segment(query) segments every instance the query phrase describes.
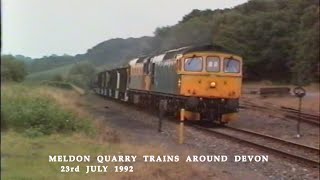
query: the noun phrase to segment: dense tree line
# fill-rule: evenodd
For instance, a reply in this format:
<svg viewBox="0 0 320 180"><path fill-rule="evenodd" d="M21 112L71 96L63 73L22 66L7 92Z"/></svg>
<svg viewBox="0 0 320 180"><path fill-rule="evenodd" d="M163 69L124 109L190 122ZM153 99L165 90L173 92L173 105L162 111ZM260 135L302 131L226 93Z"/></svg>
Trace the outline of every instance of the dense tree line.
<svg viewBox="0 0 320 180"><path fill-rule="evenodd" d="M167 50L184 46L211 43L215 43L223 46L243 56L245 63L245 79L250 80L261 80L266 79L278 81L307 83L311 81L315 81L319 79L319 4L318 0L251 0L246 3L238 6L232 9L216 10L194 10L190 13L184 16L180 22L173 26L161 27L156 29L153 37L147 37L132 39L115 39L101 43L91 49L84 55L86 59L92 59L98 64L103 64L105 63L114 64L120 61L141 55L158 53Z"/></svg>
<svg viewBox="0 0 320 180"><path fill-rule="evenodd" d="M211 43L216 43L238 53L244 57L245 61L246 79L258 80L265 79L299 82L305 83L319 79L319 7L318 1L312 0L250 0L249 2L231 9L213 11L209 10L202 11L194 10L189 14L183 17L182 21L172 27L168 27L158 28L155 33L159 40L161 49L168 49L176 47L194 44Z"/></svg>
<svg viewBox="0 0 320 180"><path fill-rule="evenodd" d="M44 56L40 58L36 58L32 59L32 58L21 55L12 55L8 54L10 55L3 55L4 57L9 56L17 60L24 62L26 70L28 73L32 73L44 71L52 69L66 65L73 64L79 61L74 57L76 56L64 55L60 56L53 54L49 56Z"/></svg>

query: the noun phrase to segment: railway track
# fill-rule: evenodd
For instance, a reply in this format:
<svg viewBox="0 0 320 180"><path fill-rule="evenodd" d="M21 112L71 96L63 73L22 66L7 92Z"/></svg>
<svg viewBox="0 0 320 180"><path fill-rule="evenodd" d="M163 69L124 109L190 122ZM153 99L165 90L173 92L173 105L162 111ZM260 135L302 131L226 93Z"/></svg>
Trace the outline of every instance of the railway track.
<svg viewBox="0 0 320 180"><path fill-rule="evenodd" d="M271 136L243 129L239 129L227 126L222 126L222 128L216 128L208 127L194 123L186 122L186 125L199 129L208 133L213 133L222 137L226 137L232 140L245 144L261 149L265 151L268 151L281 156L287 158L311 165L313 167L319 168L320 164L319 157L320 150L312 147L306 146L281 139ZM165 118L165 119L177 124L180 123L175 118L171 117L172 118ZM134 107L122 102L121 104L131 107ZM147 114L156 115L150 112ZM136 108L138 110L145 110Z"/></svg>
<svg viewBox="0 0 320 180"><path fill-rule="evenodd" d="M312 147L306 146L281 139L267 135L247 130L230 127L226 126L223 128L209 128L198 125L193 125L193 127L197 128L209 133L213 133L245 144L256 147L260 149L268 151L279 155L283 157L288 158L299 161L299 162L306 163L314 167L319 167L320 165L319 156L320 150Z"/></svg>
<svg viewBox="0 0 320 180"><path fill-rule="evenodd" d="M283 117L287 119L298 120L299 118L299 111L295 109L282 106L279 108L267 106L262 106L251 103L253 102L247 101L243 101L243 102L240 107L240 108L247 109L252 109L272 113L274 114L272 115L277 116L273 113L278 113ZM318 126L320 126L320 117L319 115L304 113L302 111L301 116L301 121L306 123Z"/></svg>
<svg viewBox="0 0 320 180"><path fill-rule="evenodd" d="M320 116L318 115L310 114L301 112L301 120L306 122L309 123L313 124L318 125L320 126ZM282 111L286 113L285 116L292 119L297 119L295 120L299 119L299 111L295 109L281 106L282 107L280 107Z"/></svg>

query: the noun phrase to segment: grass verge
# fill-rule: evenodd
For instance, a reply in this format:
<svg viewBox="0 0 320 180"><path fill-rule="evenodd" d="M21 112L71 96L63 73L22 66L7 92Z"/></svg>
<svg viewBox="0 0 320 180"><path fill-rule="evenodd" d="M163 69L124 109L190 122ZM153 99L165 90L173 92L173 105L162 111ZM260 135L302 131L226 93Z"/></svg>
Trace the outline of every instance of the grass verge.
<svg viewBox="0 0 320 180"><path fill-rule="evenodd" d="M121 140L119 134L116 129L109 129L101 120L99 121L90 116L88 109L91 106L82 100L81 95L75 91L43 86L29 86L18 84L7 84L1 87L2 92L1 97L2 104L1 113L7 125L7 130L1 133L1 179L11 180L30 179L75 179L79 180L84 179L152 179L160 180L165 179L206 179L207 172L202 171L200 167L194 168L193 165L181 162L177 163L147 163L143 162L142 155L164 155L169 154L164 149L146 144L138 146ZM138 161L133 163L111 163L99 164L95 161L95 157L99 155L136 155ZM49 155L90 155L92 158L91 162L81 163L66 162L62 163L57 163L49 162ZM86 165L107 165L111 171L106 173L94 173L86 174ZM135 172L117 173L113 169L115 165L129 166L133 166ZM60 172L62 165L75 166L79 165L81 172L77 173L73 172L66 173Z"/></svg>
<svg viewBox="0 0 320 180"><path fill-rule="evenodd" d="M82 131L88 134L93 133L92 123L88 119L88 117L82 114L78 109L76 102L77 98L75 93L71 91L61 90L56 88L52 88L44 86L28 86L17 84L12 84L8 85L4 85L1 90L1 102L2 106L1 109L2 123L6 125L7 128L13 129L19 132L23 132L30 136L34 136L59 132L65 133Z"/></svg>
<svg viewBox="0 0 320 180"><path fill-rule="evenodd" d="M8 131L2 136L1 163L1 178L6 180L29 179L36 180L44 179L48 180L52 179L56 180L63 179L77 180L88 179L147 179L163 180L168 179L176 180L177 179L206 179L207 172L202 171L200 167L192 167L192 164L182 163L147 163L143 162L142 155L146 154L153 155L162 155L166 154L160 148L143 145L138 147L125 143L117 143L105 141L99 141L99 138L90 138L81 134L75 133L71 135L61 134L54 134L47 136L41 136L33 138L29 138L13 131ZM137 162L133 163L111 163L97 164L94 158L99 155L120 155L118 154L137 155ZM49 162L48 156L57 154L64 155L90 155L92 160L88 163L57 163ZM114 172L100 173L86 173L86 165L107 165L110 171L116 165L133 166L133 172L119 173ZM77 173L64 173L60 172L62 165L76 166L79 165L81 172Z"/></svg>

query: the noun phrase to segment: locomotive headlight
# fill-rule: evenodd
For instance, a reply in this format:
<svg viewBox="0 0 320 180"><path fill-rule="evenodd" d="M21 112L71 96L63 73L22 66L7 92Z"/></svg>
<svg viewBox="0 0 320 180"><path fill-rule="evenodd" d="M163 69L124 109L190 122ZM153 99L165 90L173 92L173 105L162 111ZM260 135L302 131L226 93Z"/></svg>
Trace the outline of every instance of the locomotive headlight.
<svg viewBox="0 0 320 180"><path fill-rule="evenodd" d="M216 83L215 82L211 82L210 85L211 88L215 88L216 87Z"/></svg>
<svg viewBox="0 0 320 180"><path fill-rule="evenodd" d="M181 79L179 79L178 82L178 87L182 86L181 85Z"/></svg>

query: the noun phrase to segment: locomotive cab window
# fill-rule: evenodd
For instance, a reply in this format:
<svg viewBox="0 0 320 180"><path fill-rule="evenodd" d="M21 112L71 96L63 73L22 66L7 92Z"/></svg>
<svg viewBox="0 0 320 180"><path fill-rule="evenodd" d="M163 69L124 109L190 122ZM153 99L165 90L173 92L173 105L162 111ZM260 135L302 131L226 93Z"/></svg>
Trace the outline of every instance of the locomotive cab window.
<svg viewBox="0 0 320 180"><path fill-rule="evenodd" d="M220 61L219 57L207 57L206 62L206 70L209 72L219 72L220 70Z"/></svg>
<svg viewBox="0 0 320 180"><path fill-rule="evenodd" d="M186 58L184 62L184 70L187 71L202 71L202 66L203 62L202 61L202 57L194 57L190 58Z"/></svg>
<svg viewBox="0 0 320 180"><path fill-rule="evenodd" d="M229 73L239 73L240 71L240 61L235 59L224 59L223 67L224 71L224 72Z"/></svg>

